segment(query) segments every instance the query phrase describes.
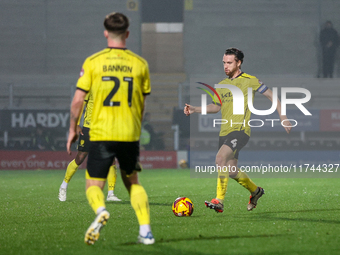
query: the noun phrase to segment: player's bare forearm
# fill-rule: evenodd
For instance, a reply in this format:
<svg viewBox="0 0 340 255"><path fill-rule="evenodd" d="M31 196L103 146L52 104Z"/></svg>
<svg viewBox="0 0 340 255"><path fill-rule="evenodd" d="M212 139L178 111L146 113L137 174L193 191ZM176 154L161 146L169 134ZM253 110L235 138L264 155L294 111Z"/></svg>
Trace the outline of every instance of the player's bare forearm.
<svg viewBox="0 0 340 255"><path fill-rule="evenodd" d="M84 101L86 94L84 91L77 89L74 96L71 104L70 115L70 129L76 131L76 126L77 128L79 118L82 110L83 109Z"/></svg>
<svg viewBox="0 0 340 255"><path fill-rule="evenodd" d="M79 134L83 135L82 129L78 124L76 128L76 133Z"/></svg>
<svg viewBox="0 0 340 255"><path fill-rule="evenodd" d="M75 130L76 130L79 117L79 114L77 117L77 114L71 111L70 114L70 129Z"/></svg>
<svg viewBox="0 0 340 255"><path fill-rule="evenodd" d="M82 114L86 105L86 102L84 100L82 107L81 112ZM79 126L81 118L82 117L79 117L77 123L78 127Z"/></svg>
<svg viewBox="0 0 340 255"><path fill-rule="evenodd" d="M77 133L70 129L69 131L66 147L68 155L69 154L71 154L71 147L72 143L73 143L77 140L78 136Z"/></svg>
<svg viewBox="0 0 340 255"><path fill-rule="evenodd" d="M80 113L81 109L78 109L77 105L72 103L72 105L70 113L70 124L68 137L67 144L67 150L68 154L71 154L71 145L76 141L78 137L77 126L78 120Z"/></svg>
<svg viewBox="0 0 340 255"><path fill-rule="evenodd" d="M291 123L288 119L286 115L280 115L280 119L283 126L288 134L289 134L292 128L292 124Z"/></svg>
<svg viewBox="0 0 340 255"><path fill-rule="evenodd" d="M280 119L280 120L287 133L289 134L292 128L292 124L291 123L288 119L286 115L282 115L281 112L281 103L279 99L277 99L277 109L276 109L279 115Z"/></svg>
<svg viewBox="0 0 340 255"><path fill-rule="evenodd" d="M197 106L192 106L188 104L185 104L184 110L184 114L186 114L188 116L193 113L201 113L202 110L201 107ZM207 108L207 113L216 113L220 111L221 107L218 105L212 104L208 104L206 110Z"/></svg>
<svg viewBox="0 0 340 255"><path fill-rule="evenodd" d="M86 92L85 92L81 90L76 90L74 97L71 104L70 117L70 123L68 139L67 144L67 151L70 155L71 153L71 146L77 139L78 138L77 127L78 120L83 106L83 102L85 98Z"/></svg>

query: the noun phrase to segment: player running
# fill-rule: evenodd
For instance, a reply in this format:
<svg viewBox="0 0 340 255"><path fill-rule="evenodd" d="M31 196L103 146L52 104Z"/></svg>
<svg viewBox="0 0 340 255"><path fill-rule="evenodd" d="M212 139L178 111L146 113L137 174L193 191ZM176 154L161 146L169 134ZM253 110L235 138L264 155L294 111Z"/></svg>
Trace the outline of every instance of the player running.
<svg viewBox="0 0 340 255"><path fill-rule="evenodd" d="M59 193L58 197L60 201L66 201L68 184L80 165L82 164L88 155L90 139L89 138L89 131L91 119L93 104L93 98L91 93L88 93L84 101L83 108L85 108L83 127L82 130L79 126L80 122L80 118L79 117L77 128L77 133L81 135L78 141L78 146L77 148L78 152L74 160L69 163L66 171L64 179L59 189ZM108 176L108 190L107 201L122 201L118 197L114 195L115 183L116 185L117 171L114 163L110 168Z"/></svg>
<svg viewBox="0 0 340 255"><path fill-rule="evenodd" d="M249 140L251 131L248 121L250 120L251 113L248 108L248 96L254 97L256 91L266 96L271 101L273 100L272 91L257 78L241 71L241 66L244 56L243 52L235 48L228 48L223 56L223 63L225 74L229 77L218 83L221 84L228 84L233 85L242 90L244 97L244 115L233 115L233 95L228 88L217 88L216 90L222 101L222 105L218 103L207 105L207 113L218 113L221 109L222 119L232 120L233 125L221 125L219 137L219 150L216 156L216 164L222 168L225 167L235 171L225 172L219 171L217 182L217 193L216 197L210 201L205 201L205 205L209 208L221 213L223 212L223 204L227 188L229 177L236 181L250 192L250 199L246 209L249 211L255 209L259 199L264 193L264 189L258 186L250 179L246 173L241 171L237 166L239 153L242 148L246 145ZM287 133L289 133L292 126L286 116L281 114L281 104L278 98L277 105L277 111ZM201 107L193 106L186 104L184 108L184 113L188 116L193 113L201 113ZM252 88L252 94L248 94L248 88ZM215 94L216 101L219 102L219 100Z"/></svg>
<svg viewBox="0 0 340 255"><path fill-rule="evenodd" d="M141 124L144 110L145 98L151 91L148 63L144 59L126 48L126 40L129 35L129 20L123 13L111 13L104 19L104 35L107 39L107 48L87 58L84 63L71 106L70 115L70 125L67 146L68 154L72 143L77 139L76 127L81 112L82 104L87 93L91 91L94 101L90 132L90 145L87 164L86 179L86 197L97 216L85 233L85 243L93 244L98 240L100 231L106 224L111 214L106 209L103 191L109 169L115 158L118 160L124 185L129 193L131 204L136 214L140 226L139 231L138 242L145 244L153 244L155 240L152 234L150 224L150 216L148 198L143 186L139 184L137 172L142 170L138 162L139 154L139 140L141 132Z"/></svg>

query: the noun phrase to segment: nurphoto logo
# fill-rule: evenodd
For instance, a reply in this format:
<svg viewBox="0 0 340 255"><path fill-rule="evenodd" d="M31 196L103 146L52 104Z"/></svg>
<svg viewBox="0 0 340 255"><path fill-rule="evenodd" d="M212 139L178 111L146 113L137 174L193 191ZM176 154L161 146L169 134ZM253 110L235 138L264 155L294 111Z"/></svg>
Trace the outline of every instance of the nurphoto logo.
<svg viewBox="0 0 340 255"><path fill-rule="evenodd" d="M304 88L292 87L281 87L281 114L286 116L287 105L295 105L304 115L309 116L313 115L302 105L310 101L311 95L310 91ZM244 95L241 89L233 85L229 84L215 84L214 88L222 88L229 89L233 97L233 115L244 115ZM273 86L272 91L273 96L271 108L266 110L259 110L254 108L252 96L248 96L248 99L247 105L250 112L256 115L263 116L269 115L273 113L277 109L278 89ZM215 104L219 103L222 107L222 101L219 95L215 89L211 86L201 82L197 82L200 84L205 86L211 90L216 96L220 100L217 103L215 97L211 94L209 90L198 87L196 87L206 92L207 94L201 94L201 114L206 116L207 112L207 95L208 93ZM264 120L258 119L250 119L247 124L251 127L262 127L264 124ZM245 121L241 123L233 123L232 120L220 119L214 119L213 124L214 128L216 124L226 124L230 122L231 126L234 124L246 124ZM305 96L302 98L287 98L287 93L299 93ZM285 127L284 121L288 121L292 122L292 127L296 127L298 123L297 120L291 119L286 120L282 121L281 125ZM281 121L278 119L266 119L265 121L270 121L274 127L274 121ZM252 88L248 88L248 95L252 95ZM254 122L260 122L260 125L250 125Z"/></svg>

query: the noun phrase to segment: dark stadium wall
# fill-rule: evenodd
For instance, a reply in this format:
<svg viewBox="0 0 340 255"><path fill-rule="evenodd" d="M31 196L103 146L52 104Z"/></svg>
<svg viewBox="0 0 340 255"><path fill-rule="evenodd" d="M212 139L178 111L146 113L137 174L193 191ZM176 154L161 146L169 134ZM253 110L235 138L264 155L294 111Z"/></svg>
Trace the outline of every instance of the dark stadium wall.
<svg viewBox="0 0 340 255"><path fill-rule="evenodd" d="M222 62L222 56L225 50L230 47L236 47L244 51L245 55L243 70L251 74L262 75L294 75L315 77L317 72L319 59L317 55L319 26L326 20L332 20L335 28L340 30L340 19L338 14L340 9L340 2L328 0L274 0L242 0L216 1L196 0L184 10L184 42L185 66L187 74L193 75L200 74L223 75Z"/></svg>
<svg viewBox="0 0 340 255"><path fill-rule="evenodd" d="M332 20L335 28L340 29L340 18L338 14L340 9L340 2L329 0L274 0L247 0L241 1L235 0L225 1L189 0L184 2L184 13L180 15L172 15L179 20L183 16L184 28L184 47L185 69L187 74L218 74L222 71L220 62L222 54L226 48L233 46L238 47L243 50L246 56L243 67L247 72L259 75L285 75L289 74L296 75L314 76L317 71L317 40L320 24L327 20ZM5 75L45 74L50 75L72 75L79 72L82 63L86 56L97 51L105 46L105 41L102 36L103 28L102 23L104 15L112 11L120 11L126 13L131 19L131 36L128 42L128 47L137 53L141 53L141 29L143 0L126 0L112 1L108 0L92 1L63 0L59 1L45 0L2 0L0 4L0 19L2 26L0 33L1 39L0 58L0 74ZM181 1L175 0L176 6L181 6ZM165 7L160 10L166 9L166 1L160 1ZM146 6L150 1L144 0Z"/></svg>
<svg viewBox="0 0 340 255"><path fill-rule="evenodd" d="M107 0L97 1L85 0L81 1L73 0L63 0L59 1L47 0L43 1L39 0L19 0L15 1L7 0L0 1L0 20L2 27L0 31L1 41L0 56L0 73L6 75L44 74L49 75L66 75L79 73L82 64L87 56L106 47L106 41L103 35L104 28L103 21L106 14L115 11L124 13L130 18L131 22L130 30L131 32L127 47L140 54L141 20L139 0L125 0L113 1Z"/></svg>
<svg viewBox="0 0 340 255"><path fill-rule="evenodd" d="M145 23L155 23L159 22L166 23L172 23L177 22L175 23L183 22L183 0L141 0L142 22Z"/></svg>

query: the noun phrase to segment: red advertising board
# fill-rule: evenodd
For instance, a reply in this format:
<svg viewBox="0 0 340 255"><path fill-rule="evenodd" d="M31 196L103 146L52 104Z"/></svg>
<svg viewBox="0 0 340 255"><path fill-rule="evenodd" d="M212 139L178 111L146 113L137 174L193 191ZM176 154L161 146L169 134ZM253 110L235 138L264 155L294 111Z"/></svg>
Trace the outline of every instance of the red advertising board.
<svg viewBox="0 0 340 255"><path fill-rule="evenodd" d="M77 152L74 152L70 155L63 151L0 151L0 169L7 170L22 170L45 169L66 169L69 162L73 160Z"/></svg>
<svg viewBox="0 0 340 255"><path fill-rule="evenodd" d="M340 131L340 110L320 110L320 131Z"/></svg>
<svg viewBox="0 0 340 255"><path fill-rule="evenodd" d="M63 151L0 151L0 170L24 170L47 169L66 169L69 162L73 160L77 152L74 152L70 155ZM144 169L171 168L177 168L177 153L174 151L141 151L140 160L142 164ZM84 162L80 168L86 168L86 163Z"/></svg>
<svg viewBox="0 0 340 255"><path fill-rule="evenodd" d="M177 168L177 155L176 151L141 151L140 156L140 161L144 169L150 169L169 168Z"/></svg>

